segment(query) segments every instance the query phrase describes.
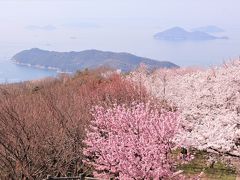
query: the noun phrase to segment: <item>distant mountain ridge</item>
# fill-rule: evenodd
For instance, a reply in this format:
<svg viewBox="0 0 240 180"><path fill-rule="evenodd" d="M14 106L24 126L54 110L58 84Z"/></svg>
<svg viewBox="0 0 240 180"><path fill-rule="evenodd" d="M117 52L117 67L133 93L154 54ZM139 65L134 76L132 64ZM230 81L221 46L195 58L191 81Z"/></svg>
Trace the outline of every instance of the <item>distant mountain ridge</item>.
<svg viewBox="0 0 240 180"><path fill-rule="evenodd" d="M184 41L188 40L195 41L209 40L222 39L227 39L227 37L217 37L209 34L205 32L197 31L192 31L194 32L187 31L184 29L180 27L174 27L158 33L154 35L154 38L158 40L175 41Z"/></svg>
<svg viewBox="0 0 240 180"><path fill-rule="evenodd" d="M91 69L103 66L112 68L116 69L120 69L124 72L128 72L135 69L142 63L146 64L150 69L159 68L179 68L176 64L166 61L160 61L154 60L147 58L139 57L129 53L120 53L104 51L94 50L88 50L77 52L74 51L70 52L59 52L43 50L37 48L33 48L33 49L21 51L11 58L18 64L32 66L40 68L53 69L58 71L67 72L74 72L78 70L82 70L87 68Z"/></svg>

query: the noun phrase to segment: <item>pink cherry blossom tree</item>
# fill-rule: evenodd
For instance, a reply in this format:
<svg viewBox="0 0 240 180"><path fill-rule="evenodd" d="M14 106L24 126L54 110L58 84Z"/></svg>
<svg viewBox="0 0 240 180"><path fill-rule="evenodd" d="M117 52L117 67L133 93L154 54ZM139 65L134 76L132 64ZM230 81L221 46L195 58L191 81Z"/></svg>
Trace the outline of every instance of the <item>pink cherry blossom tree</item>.
<svg viewBox="0 0 240 180"><path fill-rule="evenodd" d="M94 108L93 114L94 120L87 134L86 143L87 147L83 153L88 157L86 162L93 166L98 172L100 174L106 174L117 177L124 180L133 179L141 180L146 179L157 179L168 178L173 175L172 169L172 164L170 152L174 145L172 141L173 138L179 129L179 123L178 114L175 112L169 112L162 109L160 110L147 104L139 103L133 103L130 107L125 105L115 105L111 108L107 109L98 106Z"/></svg>

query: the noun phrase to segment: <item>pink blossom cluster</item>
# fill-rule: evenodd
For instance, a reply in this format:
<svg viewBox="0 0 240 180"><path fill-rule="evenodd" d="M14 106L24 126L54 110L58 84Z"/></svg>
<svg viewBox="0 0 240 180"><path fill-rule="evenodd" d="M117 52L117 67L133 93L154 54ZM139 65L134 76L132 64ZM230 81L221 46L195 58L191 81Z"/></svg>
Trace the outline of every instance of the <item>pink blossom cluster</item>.
<svg viewBox="0 0 240 180"><path fill-rule="evenodd" d="M128 78L137 83L143 84L152 95L160 100L165 99L169 104L173 104L178 107L181 112L182 125L186 131L176 136L176 141L180 142L184 145L192 146L201 149L214 149L221 152L230 154L240 156L240 61L234 61L221 67L210 68L205 70L189 68L182 68L174 70L166 69L161 69L157 70L152 73L149 73L143 68L130 74Z"/></svg>
<svg viewBox="0 0 240 180"><path fill-rule="evenodd" d="M87 162L91 165L101 174L118 176L119 179L129 180L132 179L166 179L173 175L171 168L172 165L170 152L174 145L172 141L173 138L179 129L179 123L178 114L174 112L169 112L162 109L160 110L147 104L139 103L133 103L130 107L125 105L115 105L111 108L95 107L93 113L94 120L87 134L86 142L87 147L84 151L84 154L88 157Z"/></svg>

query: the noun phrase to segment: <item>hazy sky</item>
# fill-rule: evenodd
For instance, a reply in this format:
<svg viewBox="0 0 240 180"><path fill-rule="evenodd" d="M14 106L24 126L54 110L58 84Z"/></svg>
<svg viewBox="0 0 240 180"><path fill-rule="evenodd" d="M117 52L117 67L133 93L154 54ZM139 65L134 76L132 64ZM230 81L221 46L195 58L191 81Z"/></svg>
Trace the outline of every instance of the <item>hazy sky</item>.
<svg viewBox="0 0 240 180"><path fill-rule="evenodd" d="M48 49L65 51L72 50L80 51L79 50L95 48L97 49L117 51L125 51L149 57L167 60L176 60L168 56L177 51L187 54L189 50L187 45L183 50L178 47L184 48L182 45L173 49L171 45L160 47L159 43L152 40L153 34L173 26L181 26L187 29L209 25L216 25L226 30L236 28L240 28L239 14L240 0L0 0L0 56L7 54L6 56L10 56L19 51L27 48L38 47ZM194 44L197 50L202 48L202 52L195 52L203 55L207 46L200 44ZM221 54L222 50L212 49L216 52L217 58L226 56ZM233 52L225 53L230 56L235 56L239 52L237 48ZM168 54L164 56L165 51L164 48L170 49ZM230 49L234 49L225 43L224 45ZM187 58L183 57L183 61ZM196 46L203 46L199 48Z"/></svg>
<svg viewBox="0 0 240 180"><path fill-rule="evenodd" d="M190 26L195 25L214 24L227 26L230 25L234 26L239 24L239 14L240 0L160 0L0 0L0 11L1 29L7 26L21 25L25 26L30 25L45 25L49 24L54 25L59 25L62 23L78 23L82 21L93 21L101 18L103 25L105 21L113 21L126 22L137 21L142 22L142 26L146 22L155 20L156 25L164 24L168 25L175 24ZM101 20L97 22L101 24Z"/></svg>

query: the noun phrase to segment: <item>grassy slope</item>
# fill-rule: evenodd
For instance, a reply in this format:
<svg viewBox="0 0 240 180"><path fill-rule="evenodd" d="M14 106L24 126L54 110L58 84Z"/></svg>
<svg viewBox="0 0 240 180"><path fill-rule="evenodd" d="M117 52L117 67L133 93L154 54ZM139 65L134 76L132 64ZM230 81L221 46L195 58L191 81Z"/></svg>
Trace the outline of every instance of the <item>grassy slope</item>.
<svg viewBox="0 0 240 180"><path fill-rule="evenodd" d="M186 164L179 164L177 165L177 169L182 170L184 171L184 175L189 178L199 175L201 172L205 172L204 173L201 179L209 179L228 180L235 180L236 178L236 170L233 168L228 166L224 163L219 161L215 163L213 168L208 167L208 163L207 158L209 154L205 152L201 151L196 151L195 154L195 159L193 159L190 163Z"/></svg>

